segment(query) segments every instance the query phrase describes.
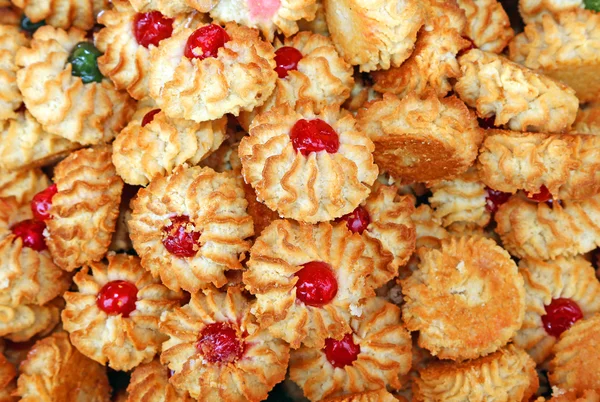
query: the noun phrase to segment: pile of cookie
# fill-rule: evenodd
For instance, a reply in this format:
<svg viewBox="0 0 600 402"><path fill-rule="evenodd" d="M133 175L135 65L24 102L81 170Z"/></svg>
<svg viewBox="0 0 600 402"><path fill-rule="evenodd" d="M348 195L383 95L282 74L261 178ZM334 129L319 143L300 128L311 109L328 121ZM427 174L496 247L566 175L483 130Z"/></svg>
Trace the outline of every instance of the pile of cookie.
<svg viewBox="0 0 600 402"><path fill-rule="evenodd" d="M515 16L525 27L516 32L501 1L491 0L0 0L0 401L439 401L600 401L600 282L597 275L600 241L600 3L596 0L519 0Z"/></svg>

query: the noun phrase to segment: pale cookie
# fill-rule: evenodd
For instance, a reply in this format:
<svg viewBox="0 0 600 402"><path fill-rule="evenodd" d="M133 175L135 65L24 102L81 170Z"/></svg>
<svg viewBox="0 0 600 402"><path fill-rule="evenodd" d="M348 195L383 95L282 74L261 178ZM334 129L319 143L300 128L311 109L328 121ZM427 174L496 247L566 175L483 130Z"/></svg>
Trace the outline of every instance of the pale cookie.
<svg viewBox="0 0 600 402"><path fill-rule="evenodd" d="M519 0L519 11L526 24L541 21L543 15L550 13L555 15L566 12L576 11L585 7L585 0Z"/></svg>
<svg viewBox="0 0 600 402"><path fill-rule="evenodd" d="M600 135L600 103L591 103L580 108L578 112L576 120L573 126L572 133L583 133L587 134Z"/></svg>
<svg viewBox="0 0 600 402"><path fill-rule="evenodd" d="M0 120L16 117L16 111L22 104L22 97L17 85L16 77L17 67L15 61L16 54L19 47L28 45L29 40L23 32L21 32L17 26L0 25Z"/></svg>
<svg viewBox="0 0 600 402"><path fill-rule="evenodd" d="M47 24L58 28L67 29L71 27L75 27L84 30L93 29L96 18L103 10L107 10L110 5L110 0L12 0L12 3L23 10L24 14L34 23L43 21Z"/></svg>
<svg viewBox="0 0 600 402"><path fill-rule="evenodd" d="M134 9L139 12L151 12L156 10L169 17L174 17L180 14L188 14L196 10L202 13L209 12L220 0L129 0Z"/></svg>
<svg viewBox="0 0 600 402"><path fill-rule="evenodd" d="M14 197L19 205L21 205L29 202L36 194L45 189L50 185L50 181L41 169L35 169L29 169L7 172L9 171L1 171L0 178L0 198Z"/></svg>
<svg viewBox="0 0 600 402"><path fill-rule="evenodd" d="M60 310L64 305L63 299L58 298L42 306L34 305L33 304L27 305L22 304L16 307L0 306L0 336L13 342L25 342L36 336L43 336L53 330L60 321Z"/></svg>
<svg viewBox="0 0 600 402"><path fill-rule="evenodd" d="M473 41L478 48L484 51L496 53L501 53L514 36L514 32L511 26L509 18L503 7L501 2L497 0L457 0L458 5L464 10L468 21L464 34Z"/></svg>

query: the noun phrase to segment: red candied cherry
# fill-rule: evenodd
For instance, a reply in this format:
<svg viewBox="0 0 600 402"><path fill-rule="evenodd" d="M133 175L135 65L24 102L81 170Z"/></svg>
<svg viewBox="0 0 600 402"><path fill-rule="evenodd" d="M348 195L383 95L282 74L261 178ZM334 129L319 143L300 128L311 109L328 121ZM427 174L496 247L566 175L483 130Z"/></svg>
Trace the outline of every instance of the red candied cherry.
<svg viewBox="0 0 600 402"><path fill-rule="evenodd" d="M154 109L150 111L143 117L141 125L143 127L153 121L155 115L159 113L162 110L158 109Z"/></svg>
<svg viewBox="0 0 600 402"><path fill-rule="evenodd" d="M541 317L545 329L548 334L557 338L564 332L570 328L575 322L583 318L583 314L577 303L570 299L564 298L559 298L557 299L553 299L549 305L545 307L546 314Z"/></svg>
<svg viewBox="0 0 600 402"><path fill-rule="evenodd" d="M339 148L339 137L335 130L327 123L320 119L307 120L301 119L296 122L292 128L290 134L293 146L295 151L300 151L305 157L312 152L319 152L324 150L330 153L336 153Z"/></svg>
<svg viewBox="0 0 600 402"><path fill-rule="evenodd" d="M492 214L493 214L498 210L499 206L507 202L512 194L499 191L486 187L487 194L486 201L486 210Z"/></svg>
<svg viewBox="0 0 600 402"><path fill-rule="evenodd" d="M134 19L134 36L139 44L147 48L151 45L158 46L160 41L171 37L173 30L173 19L165 17L158 10L146 13L137 13Z"/></svg>
<svg viewBox="0 0 600 402"><path fill-rule="evenodd" d="M110 315L115 315L120 314L124 317L129 317L130 313L136 309L137 294L138 290L136 286L130 282L122 280L115 280L104 285L97 296L97 307Z"/></svg>
<svg viewBox="0 0 600 402"><path fill-rule="evenodd" d="M528 199L535 201L539 203L546 202L552 200L552 196L551 194L545 185L542 185L538 193L533 194L526 191L526 195Z"/></svg>
<svg viewBox="0 0 600 402"><path fill-rule="evenodd" d="M166 249L172 254L178 257L193 257L197 252L200 246L199 243L200 233L195 231L195 227L190 221L188 216L183 215L170 218L171 224L163 228L163 237L162 242Z"/></svg>
<svg viewBox="0 0 600 402"><path fill-rule="evenodd" d="M207 325L201 332L200 336L196 344L196 348L204 357L209 363L227 363L235 361L242 357L245 349L245 345L243 341L239 339L236 330L227 323L219 322Z"/></svg>
<svg viewBox="0 0 600 402"><path fill-rule="evenodd" d="M303 57L302 53L295 48L286 46L278 49L275 53L275 59L276 65L275 70L280 78L284 78L287 77L289 71L297 70L299 62Z"/></svg>
<svg viewBox="0 0 600 402"><path fill-rule="evenodd" d="M55 183L44 190L40 192L34 196L31 202L31 208L34 218L40 221L44 221L50 218L49 210L52 204L52 198L58 191Z"/></svg>
<svg viewBox="0 0 600 402"><path fill-rule="evenodd" d="M330 302L337 295L338 285L335 276L329 265L323 262L316 261L304 264L302 268L295 274L298 279L296 283L296 297L305 304L312 306L321 306Z"/></svg>
<svg viewBox="0 0 600 402"><path fill-rule="evenodd" d="M471 50L477 48L476 44L474 42L471 38L464 36L462 36L462 38L470 42L468 46L466 48L462 49L457 53L457 57L459 57Z"/></svg>
<svg viewBox="0 0 600 402"><path fill-rule="evenodd" d="M43 233L46 227L45 222L28 219L15 224L11 229L12 233L17 237L22 239L23 246L30 248L36 251L42 251L47 249Z"/></svg>
<svg viewBox="0 0 600 402"><path fill-rule="evenodd" d="M230 38L226 31L221 27L215 24L211 24L202 27L193 32L188 39L185 48L184 53L187 58L192 59L197 58L202 60L209 57L217 57L218 51L224 44L230 40Z"/></svg>
<svg viewBox="0 0 600 402"><path fill-rule="evenodd" d="M368 211L363 207L359 206L352 212L341 217L339 220L345 220L347 224L348 229L354 233L362 234L367 228L371 221Z"/></svg>
<svg viewBox="0 0 600 402"><path fill-rule="evenodd" d="M342 340L329 339L325 340L324 352L328 361L335 367L342 368L353 363L357 359L360 352L360 346L355 344L354 345L352 334L346 334Z"/></svg>

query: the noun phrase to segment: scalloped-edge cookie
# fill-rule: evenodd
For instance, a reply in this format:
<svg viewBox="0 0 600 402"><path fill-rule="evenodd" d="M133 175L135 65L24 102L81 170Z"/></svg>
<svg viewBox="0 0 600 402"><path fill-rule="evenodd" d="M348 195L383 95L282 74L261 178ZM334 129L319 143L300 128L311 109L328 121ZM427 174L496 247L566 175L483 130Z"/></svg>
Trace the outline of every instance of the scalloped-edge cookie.
<svg viewBox="0 0 600 402"><path fill-rule="evenodd" d="M213 290L205 290L201 293L192 294L189 304L166 313L162 318L161 329L170 339L163 344L161 362L169 367L173 372L169 382L179 390L188 391L191 396L201 402L207 402L219 400L234 402L256 402L264 400L273 386L284 379L289 358L289 345L279 339L272 337L266 329L259 328L251 311L251 304L240 287L230 287L224 292Z"/></svg>
<svg viewBox="0 0 600 402"><path fill-rule="evenodd" d="M111 160L111 148L107 146L99 146L74 152L56 166L54 170L54 181L59 192L52 197L52 205L49 212L51 217L46 223L48 230L46 241L55 263L65 270L71 271L85 264L102 259L108 250L116 225L123 186L123 182L117 174Z"/></svg>
<svg viewBox="0 0 600 402"><path fill-rule="evenodd" d="M151 12L156 10L169 17L174 17L180 14L187 14L191 13L195 10L204 13L209 12L220 0L129 0L134 9L139 12Z"/></svg>
<svg viewBox="0 0 600 402"><path fill-rule="evenodd" d="M7 359L0 351L0 402L16 402L19 400L18 396L12 394L16 390L17 369Z"/></svg>
<svg viewBox="0 0 600 402"><path fill-rule="evenodd" d="M171 174L176 167L186 164L193 166L218 149L225 139L226 134L227 118L223 117L217 120L198 123L189 120L169 118L165 113L153 106L151 102L144 102L138 109L128 124L117 136L113 144L113 154L112 159L118 174L122 177L125 182L132 185L147 185L154 177ZM151 116L151 121L147 122L147 116Z"/></svg>
<svg viewBox="0 0 600 402"><path fill-rule="evenodd" d="M269 42L273 41L275 33L282 33L286 38L298 32L298 21L302 19L314 20L317 10L317 0L220 0L216 6L210 10L210 17L217 23L223 24L227 22L234 22L252 28L258 28Z"/></svg>
<svg viewBox="0 0 600 402"><path fill-rule="evenodd" d="M365 134L357 129L355 121L351 114L336 107L327 107L320 113L315 113L310 102L299 104L296 110L287 105L282 105L255 118L250 129L250 136L242 138L239 148L239 155L242 162L242 172L246 182L252 185L261 201L284 217L310 223L332 220L353 211L370 194L370 187L377 179L378 169L373 160L373 143ZM325 129L327 140L313 146L310 138Z"/></svg>
<svg viewBox="0 0 600 402"><path fill-rule="evenodd" d="M594 196L600 192L600 136L584 135L528 133L521 133L499 130L489 130L481 147L477 166L481 175L481 180L489 187L502 192L514 193L522 189L531 194L538 194L543 185L557 199L583 200Z"/></svg>
<svg viewBox="0 0 600 402"><path fill-rule="evenodd" d="M574 90L563 84L493 53L472 49L458 59L463 75L459 77L454 89L461 99L469 106L475 108L480 118L494 118L494 125L498 127L505 125L511 130L522 131L557 133L568 131L575 120L579 104Z"/></svg>
<svg viewBox="0 0 600 402"><path fill-rule="evenodd" d="M409 331L419 331L419 345L440 358L460 361L487 355L501 348L516 334L523 321L525 306L525 292L523 280L509 254L492 240L477 236L471 237L451 238L442 242L440 250L423 248L418 250L419 268L407 279L400 281L405 302L402 308L403 318Z"/></svg>
<svg viewBox="0 0 600 402"><path fill-rule="evenodd" d="M0 171L0 198L14 197L19 205L27 203L39 192L50 186L50 181L41 169L29 169L7 172L9 171Z"/></svg>
<svg viewBox="0 0 600 402"><path fill-rule="evenodd" d="M16 78L17 67L15 61L17 50L22 46L26 46L30 41L23 32L16 26L0 25L0 120L16 117L15 111L22 105L22 97L17 85Z"/></svg>
<svg viewBox="0 0 600 402"><path fill-rule="evenodd" d="M380 298L373 297L366 300L362 308L362 316L352 318L350 324L351 330L340 342L329 338L324 349L320 349L304 347L291 351L290 364L290 378L302 388L305 396L312 401L353 393L386 388L397 391L401 386L400 377L410 371L412 356L412 339L400 320L401 313L400 308ZM333 351L336 347L350 349L349 358L345 361L337 361Z"/></svg>
<svg viewBox="0 0 600 402"><path fill-rule="evenodd" d="M600 103L591 103L581 107L578 112L577 117L573 125L572 132L575 133L582 133L587 134L600 135Z"/></svg>
<svg viewBox="0 0 600 402"><path fill-rule="evenodd" d="M526 297L525 317L521 328L514 339L514 343L527 351L538 364L544 362L552 353L552 349L558 339L546 331L543 319L548 313L547 308L557 299L568 299L578 307L585 319L600 311L600 283L596 277L592 265L581 256L568 258L560 257L553 261L544 261L540 259L528 258L522 259L519 263L520 271L525 281Z"/></svg>
<svg viewBox="0 0 600 402"><path fill-rule="evenodd" d="M366 72L383 69L388 69L392 66L397 67L408 58L413 50L417 35L424 22L425 16L425 11L419 0L402 0L398 1L376 0L365 1L353 0L324 0L325 16L332 39L339 53L348 63L359 66L361 72Z"/></svg>
<svg viewBox="0 0 600 402"><path fill-rule="evenodd" d="M131 378L127 390L127 402L193 402L194 400L185 392L180 392L169 382L170 374L168 367L163 366L158 358L148 363L142 364L135 368L131 374Z"/></svg>
<svg viewBox="0 0 600 402"><path fill-rule="evenodd" d="M343 396L324 399L323 402L397 402L403 399L399 399L392 394L388 392L385 388L381 388L381 389L373 391L369 391L361 392Z"/></svg>
<svg viewBox="0 0 600 402"><path fill-rule="evenodd" d="M21 397L21 402L85 401L90 402L109 402L111 390L105 368L83 355L71 344L67 333L61 331L39 341L34 345L28 354L26 360L21 363L18 381L17 395Z"/></svg>
<svg viewBox="0 0 600 402"><path fill-rule="evenodd" d="M544 203L531 202L522 197L516 195L500 207L495 216L497 226L495 230L500 236L504 246L511 254L520 258L528 257L539 258L545 260L554 259L560 256L572 256L588 252L600 246L600 199L600 195L580 201L563 200L562 204L556 201L551 206Z"/></svg>
<svg viewBox="0 0 600 402"><path fill-rule="evenodd" d="M17 83L29 112L40 122L46 131L83 144L94 144L110 141L124 126L133 112L134 107L133 100L125 93L118 92L109 80L104 79L100 82L91 82L84 84L81 78L72 75L72 64L66 61L77 44L86 41L86 33L76 28L67 31L49 26L43 26L36 31L29 47L21 47L17 53L16 62L21 68L17 73Z"/></svg>
<svg viewBox="0 0 600 402"><path fill-rule="evenodd" d="M165 113L172 118L182 118L199 122L218 119L228 113L238 116L240 111L248 111L263 104L274 90L277 77L274 50L271 44L262 40L256 30L228 22L223 29L215 25L201 25L196 30L189 28L183 29L161 42L160 46L151 49L151 60L149 84L151 96ZM216 52L215 57L197 58L188 59L188 39L198 31L211 30L224 30L229 39Z"/></svg>
<svg viewBox="0 0 600 402"><path fill-rule="evenodd" d="M384 94L383 100L374 102L359 111L357 118L359 128L366 133L375 144L374 160L382 170L387 172L399 182L408 183L452 178L466 171L476 158L478 148L483 136L483 131L479 126L474 113L468 109L464 103L454 96L438 99L433 93L422 99L411 93L401 100L391 94Z"/></svg>
<svg viewBox="0 0 600 402"><path fill-rule="evenodd" d="M600 99L600 79L597 72L600 68L600 13L579 9L574 11L560 13L556 16L545 14L540 22L528 24L525 28L524 32L516 36L510 45L509 52L510 59L554 79L561 81L575 90L577 96L581 103Z"/></svg>
<svg viewBox="0 0 600 402"><path fill-rule="evenodd" d="M250 249L250 243L247 239L254 234L252 219L246 211L247 205L241 179L233 172L217 173L209 168L179 166L170 176L158 176L146 188L141 189L132 203L133 212L129 222L130 234L134 247L141 259L142 266L156 277L160 277L165 286L173 290L183 289L190 292L211 286L221 287L227 283L225 272L229 270L241 270L245 253Z"/></svg>
<svg viewBox="0 0 600 402"><path fill-rule="evenodd" d="M448 362L440 362L431 364L419 371L419 376L415 381L413 388L415 402L436 401L483 401L510 402L527 401L534 395L537 390L539 382L534 363L525 351L509 345L493 354L473 360L460 363Z"/></svg>
<svg viewBox="0 0 600 402"><path fill-rule="evenodd" d="M58 298L42 306L36 305L26 305L22 304L16 307L0 306L0 336L13 342L23 342L27 341L35 336L42 336L52 331L60 321L60 311L64 304L60 298Z"/></svg>
<svg viewBox="0 0 600 402"><path fill-rule="evenodd" d="M109 8L110 0L88 0L84 1L78 0L12 0L12 3L23 10L24 14L34 23L44 20L46 24L59 28L66 29L74 27L84 30L88 30L94 27L96 16Z"/></svg>
<svg viewBox="0 0 600 402"><path fill-rule="evenodd" d="M348 231L344 225L332 226L328 223L311 225L285 220L277 220L265 229L252 247L243 280L248 290L258 298L253 311L262 327L267 329L275 336L283 339L296 349L302 344L307 347L322 348L327 338L340 339L351 330L350 321L352 316L360 316L362 311L361 304L364 298L375 294L369 283L369 275L376 270L386 269L391 260L390 256L382 255L372 242L366 242L359 234ZM325 278L321 282L323 290L311 295L312 280L319 277Z"/></svg>
<svg viewBox="0 0 600 402"><path fill-rule="evenodd" d="M538 21L540 21L544 15L548 13L553 14L558 14L571 11L575 11L584 7L584 0L519 0L519 11L522 18L526 24Z"/></svg>
<svg viewBox="0 0 600 402"><path fill-rule="evenodd" d="M464 10L468 21L464 34L472 40L480 50L496 53L501 53L515 34L511 26L509 18L500 1L494 0L457 0L458 5Z"/></svg>

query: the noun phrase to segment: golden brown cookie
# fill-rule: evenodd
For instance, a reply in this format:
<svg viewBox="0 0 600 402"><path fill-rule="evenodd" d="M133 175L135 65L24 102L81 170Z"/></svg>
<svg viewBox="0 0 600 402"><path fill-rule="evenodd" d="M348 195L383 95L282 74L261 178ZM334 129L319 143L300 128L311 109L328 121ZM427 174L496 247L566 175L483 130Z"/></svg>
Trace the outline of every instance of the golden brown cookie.
<svg viewBox="0 0 600 402"><path fill-rule="evenodd" d="M558 14L566 12L575 11L584 7L584 0L519 0L519 8L520 14L524 21L528 24L533 22L540 21L545 14Z"/></svg>
<svg viewBox="0 0 600 402"><path fill-rule="evenodd" d="M17 372L16 368L12 365L2 353L0 353L0 402L16 402L20 399L15 395L13 397L13 393L16 388L16 382Z"/></svg>
<svg viewBox="0 0 600 402"><path fill-rule="evenodd" d="M71 27L75 27L85 31L93 28L96 17L104 10L108 9L110 4L110 0L12 0L12 3L23 10L24 14L34 23L43 21L47 24L58 28L67 29Z"/></svg>
<svg viewBox="0 0 600 402"><path fill-rule="evenodd" d="M501 2L497 0L457 0L458 5L464 10L468 21L464 34L481 50L500 54L514 36L514 32L511 26L509 18L503 7Z"/></svg>
<svg viewBox="0 0 600 402"><path fill-rule="evenodd" d="M600 135L600 103L591 103L581 107L578 112L576 120L573 126L572 133L584 133L589 134Z"/></svg>
<svg viewBox="0 0 600 402"><path fill-rule="evenodd" d="M126 401L133 402L193 402L193 400L187 393L178 391L173 385L169 383L171 372L169 368L162 365L157 358L152 361L141 365L135 368L131 374L131 378L127 390L128 396Z"/></svg>
<svg viewBox="0 0 600 402"><path fill-rule="evenodd" d="M397 402L398 400L395 396L388 392L384 387L380 389L375 391L369 391L361 392L343 396L324 399L323 402Z"/></svg>
<svg viewBox="0 0 600 402"><path fill-rule="evenodd" d="M566 391L558 388L554 388L553 395L551 399L547 399L548 402L600 402L600 394L593 390L586 390L582 392L570 391ZM536 402L542 402L547 401L541 397L536 400Z"/></svg>
<svg viewBox="0 0 600 402"><path fill-rule="evenodd" d="M357 111L361 108L368 102L381 99L382 95L378 92L374 90L371 74L365 73L355 73L354 80L354 85L351 90L350 97L344 102L343 107L355 115Z"/></svg>
<svg viewBox="0 0 600 402"><path fill-rule="evenodd" d="M56 327L60 320L60 311L64 306L62 299L58 298L42 306L30 304L28 305L22 304L15 307L4 306L0 306L0 336L13 342L25 342L36 336L43 336L49 333Z"/></svg>
<svg viewBox="0 0 600 402"><path fill-rule="evenodd" d="M169 17L174 17L180 14L186 14L193 13L194 10L204 13L208 12L217 4L219 0L129 0L134 9L139 12L151 12L156 10Z"/></svg>
<svg viewBox="0 0 600 402"><path fill-rule="evenodd" d="M325 36L330 36L329 31L325 17L325 13L322 0L316 0L315 3L317 7L314 19L310 20L306 19L302 19L297 22L300 31L308 31Z"/></svg>
<svg viewBox="0 0 600 402"><path fill-rule="evenodd" d="M26 46L30 41L23 32L21 32L17 26L4 25L0 25L0 120L17 117L15 111L22 105L22 97L17 85L16 78L16 73L18 69L15 62L15 57L18 49L22 46Z"/></svg>
<svg viewBox="0 0 600 402"><path fill-rule="evenodd" d="M45 189L50 185L50 181L46 175L38 168L7 172L9 171L0 171L0 198L14 197L19 205L22 205L29 202L37 193Z"/></svg>

